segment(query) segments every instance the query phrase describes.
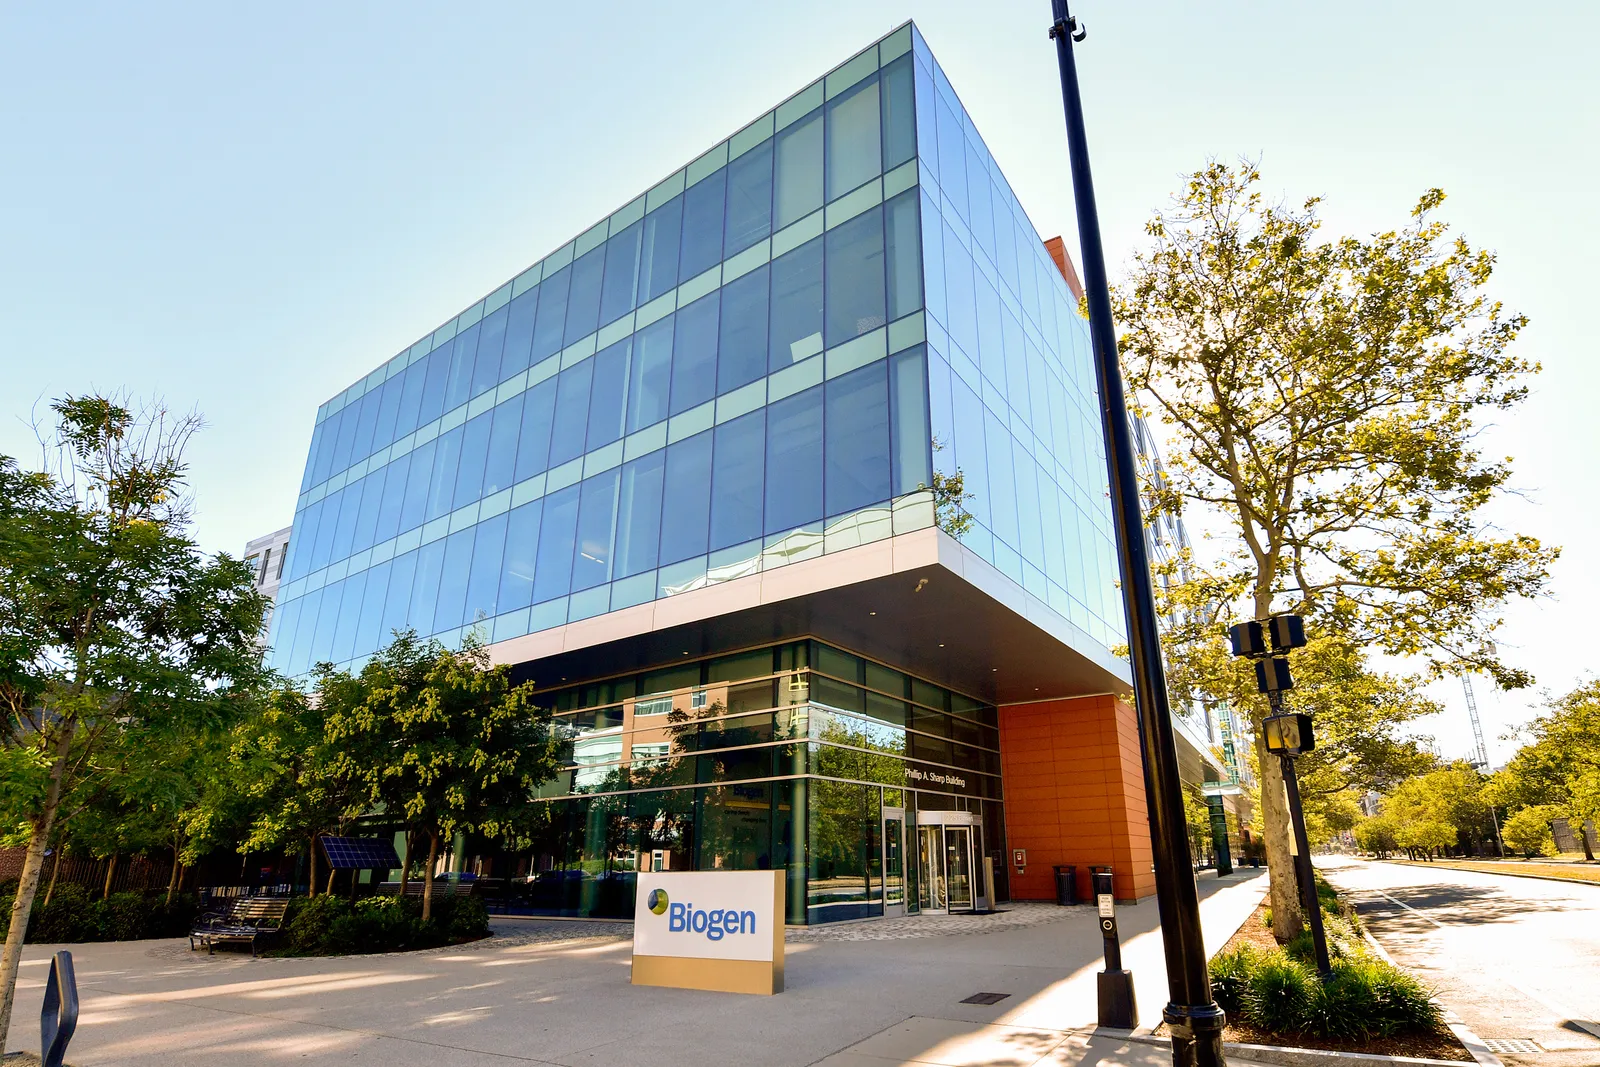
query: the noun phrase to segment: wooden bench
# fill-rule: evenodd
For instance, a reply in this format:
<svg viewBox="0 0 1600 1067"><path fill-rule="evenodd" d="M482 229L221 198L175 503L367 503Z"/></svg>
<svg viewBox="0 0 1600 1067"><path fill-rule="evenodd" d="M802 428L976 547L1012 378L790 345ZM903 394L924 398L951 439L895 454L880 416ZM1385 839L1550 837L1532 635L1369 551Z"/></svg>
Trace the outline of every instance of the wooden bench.
<svg viewBox="0 0 1600 1067"><path fill-rule="evenodd" d="M257 943L278 933L283 923L289 899L285 897L236 898L225 912L206 913L197 923L190 933L191 951L199 944L205 945L211 955L217 943L246 942L250 945L252 956L256 955Z"/></svg>

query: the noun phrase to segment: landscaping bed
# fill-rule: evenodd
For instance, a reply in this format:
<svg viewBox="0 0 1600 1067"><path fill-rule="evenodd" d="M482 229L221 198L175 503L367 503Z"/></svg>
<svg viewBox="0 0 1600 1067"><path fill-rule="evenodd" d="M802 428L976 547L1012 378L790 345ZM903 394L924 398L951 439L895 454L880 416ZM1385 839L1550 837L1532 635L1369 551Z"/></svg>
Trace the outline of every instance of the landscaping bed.
<svg viewBox="0 0 1600 1067"><path fill-rule="evenodd" d="M1457 860L1448 859L1428 861L1394 860L1386 861L1421 867L1437 866L1486 873L1540 877L1600 884L1600 864L1583 861L1548 862L1509 859Z"/></svg>
<svg viewBox="0 0 1600 1067"><path fill-rule="evenodd" d="M1473 1062L1472 1055L1449 1030L1430 991L1409 974L1376 955L1360 935L1359 920L1319 876L1319 890L1334 976L1326 985L1316 977L1309 931L1280 946L1270 929L1270 909L1260 905L1209 964L1215 996L1229 1018L1223 1041L1232 1043L1283 1046L1331 1051Z"/></svg>
<svg viewBox="0 0 1600 1067"><path fill-rule="evenodd" d="M290 901L281 932L269 955L288 956L314 956L380 953L435 948L477 940L489 935L488 914L483 901L477 897L440 895L432 900L430 919L421 919L421 899L414 897L371 896L353 902L343 897L326 895L314 898L298 897Z"/></svg>

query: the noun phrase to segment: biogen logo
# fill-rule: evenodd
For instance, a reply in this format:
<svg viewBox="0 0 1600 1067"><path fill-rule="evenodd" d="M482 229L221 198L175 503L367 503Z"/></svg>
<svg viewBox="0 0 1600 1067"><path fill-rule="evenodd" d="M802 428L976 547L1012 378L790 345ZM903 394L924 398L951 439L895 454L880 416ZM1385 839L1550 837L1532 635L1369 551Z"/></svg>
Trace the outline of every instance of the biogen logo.
<svg viewBox="0 0 1600 1067"><path fill-rule="evenodd" d="M663 905L668 917L668 932L702 934L710 941L719 941L729 935L753 935L757 932L755 911L728 909L695 909L692 903L670 903L665 892L657 889L646 899L651 912L660 915L658 904Z"/></svg>

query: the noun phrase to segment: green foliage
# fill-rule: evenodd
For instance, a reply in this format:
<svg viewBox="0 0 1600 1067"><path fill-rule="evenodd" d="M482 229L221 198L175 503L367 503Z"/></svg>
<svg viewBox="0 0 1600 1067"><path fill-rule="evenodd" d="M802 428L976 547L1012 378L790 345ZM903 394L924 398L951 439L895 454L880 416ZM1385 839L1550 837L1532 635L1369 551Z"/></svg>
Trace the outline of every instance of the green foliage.
<svg viewBox="0 0 1600 1067"><path fill-rule="evenodd" d="M187 933L196 912L197 902L193 894L177 894L168 904L164 894L131 891L112 894L108 900L97 899L83 886L68 883L58 886L47 905L37 896L31 912L27 936L27 943L54 944L177 937ZM0 914L9 914L15 898L16 882L0 886Z"/></svg>
<svg viewBox="0 0 1600 1067"><path fill-rule="evenodd" d="M1559 809L1552 805L1537 805L1522 808L1505 820L1501 828L1502 841L1509 850L1527 857L1540 856L1553 856L1557 854L1551 824Z"/></svg>
<svg viewBox="0 0 1600 1067"><path fill-rule="evenodd" d="M959 467L948 473L935 468L929 488L933 491L935 506L935 520L938 528L959 539L969 531L975 521L967 507L968 502L976 496L966 487L964 474ZM945 445L935 436L932 440L932 451L936 454L944 450Z"/></svg>
<svg viewBox="0 0 1600 1067"><path fill-rule="evenodd" d="M277 953L285 955L329 955L416 950L481 938L489 933L487 912L482 901L472 897L441 897L434 901L433 916L424 921L418 899L376 896L353 902L341 896L327 895L313 898L294 898L290 903Z"/></svg>
<svg viewBox="0 0 1600 1067"><path fill-rule="evenodd" d="M1309 960L1297 958L1292 948L1263 951L1248 945L1217 955L1210 963L1214 997L1229 1017L1269 1033L1349 1040L1438 1032L1442 1026L1441 1016L1428 991L1414 977L1370 955L1355 942L1343 946L1332 962L1332 978L1320 984Z"/></svg>
<svg viewBox="0 0 1600 1067"><path fill-rule="evenodd" d="M1478 770L1464 763L1457 763L1401 783L1383 799L1380 810L1397 847L1416 855L1433 855L1455 846L1464 838L1481 842L1493 842L1493 830L1488 805L1485 799L1485 779Z"/></svg>
<svg viewBox="0 0 1600 1067"><path fill-rule="evenodd" d="M1593 680L1547 703L1548 712L1534 719L1525 729L1528 741L1490 782L1486 793L1492 802L1512 810L1535 807L1551 809L1543 818L1565 817L1571 826L1581 826L1584 820L1593 819L1600 825L1600 680Z"/></svg>
<svg viewBox="0 0 1600 1067"><path fill-rule="evenodd" d="M1364 818L1358 822L1353 830L1358 847L1380 859L1385 858L1400 847L1397 839L1395 820L1381 815Z"/></svg>

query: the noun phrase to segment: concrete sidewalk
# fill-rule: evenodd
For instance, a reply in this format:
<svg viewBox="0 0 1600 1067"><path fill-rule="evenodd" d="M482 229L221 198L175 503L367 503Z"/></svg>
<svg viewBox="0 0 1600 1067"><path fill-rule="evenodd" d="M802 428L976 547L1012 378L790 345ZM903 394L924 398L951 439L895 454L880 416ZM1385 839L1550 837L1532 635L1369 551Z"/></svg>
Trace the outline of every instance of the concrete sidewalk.
<svg viewBox="0 0 1600 1067"><path fill-rule="evenodd" d="M266 1063L326 1059L376 1067L447 1066L515 1062L575 1065L649 1060L653 1067L728 1065L800 1067L848 1050L868 1063L941 1063L983 1047L992 1058L960 1062L1150 1064L1150 1046L1090 1048L1067 1032L1093 1026L1100 941L1093 910L1080 906L1032 926L993 924L991 932L884 940L804 940L787 946L787 991L765 998L630 986L630 944L616 927L597 931L582 923L499 923L508 936L432 952L344 958L251 960L248 956L190 954L182 940L73 946L83 1014L68 1058L80 1067ZM1142 1022L1155 1023L1166 998L1155 901L1119 909L1126 965L1134 970ZM1201 881L1208 950L1220 946L1254 908L1265 888L1264 876L1251 872ZM28 947L9 1047L36 1049L38 1012L51 946ZM1040 1032L1030 1047L1047 1046L1032 1061L1014 1058L1027 1050L1010 1047L1026 1032ZM959 1003L976 991L1008 994L994 1006Z"/></svg>

